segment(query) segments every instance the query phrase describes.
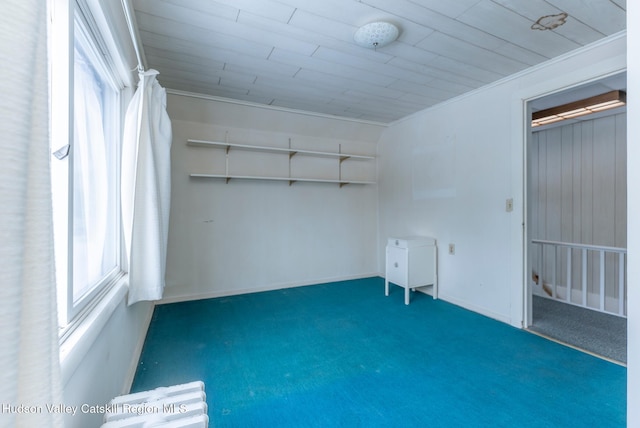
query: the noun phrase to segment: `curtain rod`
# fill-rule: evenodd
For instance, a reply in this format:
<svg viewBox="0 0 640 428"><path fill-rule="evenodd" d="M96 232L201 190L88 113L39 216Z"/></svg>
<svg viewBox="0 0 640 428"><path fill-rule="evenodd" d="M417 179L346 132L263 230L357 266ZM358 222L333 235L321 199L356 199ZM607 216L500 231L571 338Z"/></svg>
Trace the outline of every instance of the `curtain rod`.
<svg viewBox="0 0 640 428"><path fill-rule="evenodd" d="M132 10L128 0L121 0L122 5L130 35L134 50L137 58L138 64L137 68L139 73L144 73L145 69L146 69L145 65L143 48L139 41L137 30L135 26L134 21Z"/></svg>

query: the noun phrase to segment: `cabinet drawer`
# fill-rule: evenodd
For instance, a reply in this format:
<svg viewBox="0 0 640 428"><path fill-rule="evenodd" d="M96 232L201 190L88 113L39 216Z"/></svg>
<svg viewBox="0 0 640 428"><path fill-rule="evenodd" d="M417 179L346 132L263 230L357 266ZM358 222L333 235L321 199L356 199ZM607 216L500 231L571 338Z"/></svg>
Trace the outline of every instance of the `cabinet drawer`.
<svg viewBox="0 0 640 428"><path fill-rule="evenodd" d="M403 248L391 247L387 247L386 252L386 276L387 280L401 286L406 286L408 283L408 250Z"/></svg>
<svg viewBox="0 0 640 428"><path fill-rule="evenodd" d="M389 238L387 244L388 247L401 248L409 249L417 247L430 246L435 246L435 239L431 238L423 237L403 237L399 238Z"/></svg>

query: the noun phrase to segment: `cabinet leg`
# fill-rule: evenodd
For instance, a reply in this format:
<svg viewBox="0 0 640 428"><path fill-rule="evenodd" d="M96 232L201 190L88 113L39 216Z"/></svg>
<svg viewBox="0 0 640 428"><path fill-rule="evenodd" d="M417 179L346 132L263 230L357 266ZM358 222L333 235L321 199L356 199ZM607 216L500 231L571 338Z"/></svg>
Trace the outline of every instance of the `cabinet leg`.
<svg viewBox="0 0 640 428"><path fill-rule="evenodd" d="M409 305L410 301L410 289L411 288L407 287L405 289L405 304L408 305Z"/></svg>

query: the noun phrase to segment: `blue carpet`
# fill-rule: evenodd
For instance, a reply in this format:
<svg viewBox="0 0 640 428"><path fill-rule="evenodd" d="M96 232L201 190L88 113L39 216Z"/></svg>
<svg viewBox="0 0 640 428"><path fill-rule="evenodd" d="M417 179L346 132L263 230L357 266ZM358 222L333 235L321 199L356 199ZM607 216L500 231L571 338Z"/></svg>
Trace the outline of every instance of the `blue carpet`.
<svg viewBox="0 0 640 428"><path fill-rule="evenodd" d="M626 369L420 293L413 293L410 306L403 305L403 288L392 286L390 296L385 298L382 278L370 278L267 292L156 306L132 389L136 392L196 380L204 380L211 427L566 427L624 427L626 423Z"/></svg>

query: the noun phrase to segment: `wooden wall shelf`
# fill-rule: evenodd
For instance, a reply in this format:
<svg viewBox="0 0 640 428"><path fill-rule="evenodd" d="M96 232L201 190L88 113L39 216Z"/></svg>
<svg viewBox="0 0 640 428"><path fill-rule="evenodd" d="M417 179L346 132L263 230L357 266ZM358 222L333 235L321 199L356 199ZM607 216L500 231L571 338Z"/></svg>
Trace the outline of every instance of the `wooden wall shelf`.
<svg viewBox="0 0 640 428"><path fill-rule="evenodd" d="M349 160L374 161L376 158L372 156L344 153L340 150L337 152L331 152L306 150L291 148L285 148L261 146L194 139L187 139L187 145L192 146L224 149L226 157L226 170L224 174L191 173L189 177L196 178L204 178L225 179L227 183L232 179L253 180L286 181L291 185L296 182L306 182L329 183L337 184L341 187L347 184L375 184L375 181L359 180L348 180L342 178L342 162ZM287 155L289 158L289 172L291 169L291 161L294 156L308 156L322 158L336 158L339 162L338 176L336 179L316 178L307 178L288 176L265 176L239 175L229 174L229 155L232 150L239 150Z"/></svg>

